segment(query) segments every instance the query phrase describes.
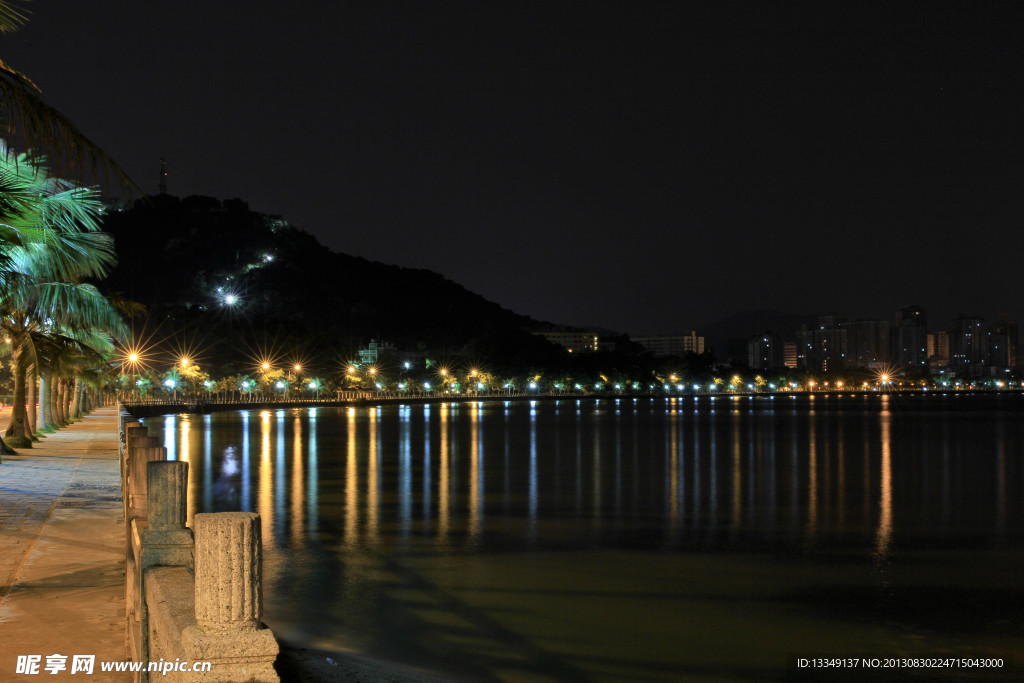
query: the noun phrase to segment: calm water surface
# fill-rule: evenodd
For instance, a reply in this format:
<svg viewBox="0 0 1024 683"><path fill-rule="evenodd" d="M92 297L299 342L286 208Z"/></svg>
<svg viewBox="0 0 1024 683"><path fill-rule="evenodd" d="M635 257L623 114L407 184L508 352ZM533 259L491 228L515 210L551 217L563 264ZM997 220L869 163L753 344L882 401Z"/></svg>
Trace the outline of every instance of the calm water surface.
<svg viewBox="0 0 1024 683"><path fill-rule="evenodd" d="M242 509L260 513L263 527L266 621L285 639L392 660L466 680L673 680L786 676L791 655L853 653L880 656L1013 656L1024 651L1024 496L1024 396L992 396L843 396L498 402L240 412L148 418L150 428L162 429L168 450L190 463L189 513Z"/></svg>

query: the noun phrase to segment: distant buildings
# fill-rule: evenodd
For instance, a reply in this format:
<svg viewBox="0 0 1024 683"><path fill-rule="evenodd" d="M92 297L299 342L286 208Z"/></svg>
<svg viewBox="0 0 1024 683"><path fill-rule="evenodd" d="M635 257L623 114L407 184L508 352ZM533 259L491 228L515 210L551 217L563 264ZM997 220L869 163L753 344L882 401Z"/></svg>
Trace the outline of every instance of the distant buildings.
<svg viewBox="0 0 1024 683"><path fill-rule="evenodd" d="M927 336L927 320L924 310L914 304L907 307L899 309L896 314L896 325L894 329L894 339L895 361L898 368L926 369L928 365Z"/></svg>
<svg viewBox="0 0 1024 683"><path fill-rule="evenodd" d="M927 342L927 350L929 362L931 368L940 368L949 366L949 338L947 332L943 331L936 331L938 332L928 333Z"/></svg>
<svg viewBox="0 0 1024 683"><path fill-rule="evenodd" d="M559 345L571 352L594 352L598 350L599 346L598 336L590 332L566 331L544 331L535 333L551 342Z"/></svg>
<svg viewBox="0 0 1024 683"><path fill-rule="evenodd" d="M799 368L820 372L836 371L845 368L845 354L847 343L847 331L841 327L841 318L833 314L820 316L817 327L811 328L804 324L797 333L796 347L797 351L797 364Z"/></svg>
<svg viewBox="0 0 1024 683"><path fill-rule="evenodd" d="M988 327L986 321L979 316L962 315L953 321L953 325L949 333L950 365L958 375L966 376L979 375L988 358Z"/></svg>
<svg viewBox="0 0 1024 683"><path fill-rule="evenodd" d="M643 346L646 351L657 357L674 356L682 356L689 352L701 355L705 350L705 337L697 335L696 331L690 331L687 335L677 336L661 336L639 337L632 338L631 341Z"/></svg>
<svg viewBox="0 0 1024 683"><path fill-rule="evenodd" d="M797 368L818 372L831 372L849 369L882 370L900 373L928 372L966 377L1006 377L1018 364L1018 327L1015 322L1004 320L993 326L977 315L962 315L955 320L948 331L928 332L926 312L920 306L912 305L896 310L894 324L884 320L860 320L849 322L834 314L820 316L817 325L805 325L795 332L795 341L790 341L773 332L766 332L746 340L746 364L753 369ZM731 351L732 358L741 357L736 351Z"/></svg>
<svg viewBox="0 0 1024 683"><path fill-rule="evenodd" d="M786 360L786 344L781 336L767 332L752 339L748 342L748 359L747 364L754 369L766 370L783 367ZM794 344L793 348L794 356L796 350Z"/></svg>
<svg viewBox="0 0 1024 683"><path fill-rule="evenodd" d="M1018 363L1017 350L1017 326L1016 322L1003 321L997 325L996 330L990 335L990 361L992 366L1003 368L1015 367Z"/></svg>
<svg viewBox="0 0 1024 683"><path fill-rule="evenodd" d="M382 357L395 354L397 350L391 343L379 342L375 340L371 340L367 348L358 350L359 359L361 364L368 365L375 365L379 363Z"/></svg>
<svg viewBox="0 0 1024 683"><path fill-rule="evenodd" d="M845 366L873 369L880 369L888 367L891 363L891 327L888 321L878 320L864 320L848 323L841 323L841 327L847 331L847 348L844 354Z"/></svg>

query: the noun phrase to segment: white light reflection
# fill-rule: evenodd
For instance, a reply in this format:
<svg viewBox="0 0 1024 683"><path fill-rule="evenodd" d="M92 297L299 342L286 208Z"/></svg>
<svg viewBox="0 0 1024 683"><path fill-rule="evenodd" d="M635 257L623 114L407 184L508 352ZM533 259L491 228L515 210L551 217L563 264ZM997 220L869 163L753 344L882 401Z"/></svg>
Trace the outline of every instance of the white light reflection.
<svg viewBox="0 0 1024 683"><path fill-rule="evenodd" d="M317 440L317 408L309 408L308 479L306 489L306 494L308 534L315 536L319 528L318 511L318 463Z"/></svg>

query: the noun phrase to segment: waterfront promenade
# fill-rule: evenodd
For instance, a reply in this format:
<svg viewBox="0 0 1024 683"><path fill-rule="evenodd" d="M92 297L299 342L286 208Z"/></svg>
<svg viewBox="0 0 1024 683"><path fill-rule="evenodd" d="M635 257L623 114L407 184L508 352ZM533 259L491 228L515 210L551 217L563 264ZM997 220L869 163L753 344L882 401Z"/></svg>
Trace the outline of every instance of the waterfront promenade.
<svg viewBox="0 0 1024 683"><path fill-rule="evenodd" d="M124 542L118 456L116 407L100 408L73 425L53 433L17 455L3 456L0 475L0 681L61 680L132 681L131 673L101 673L100 662L126 660L124 621ZM42 655L37 675L16 675L17 655ZM73 655L95 655L95 666L93 675L71 674ZM48 655L67 655L66 670L53 675L45 669ZM0 425L8 421L10 406L0 411Z"/></svg>

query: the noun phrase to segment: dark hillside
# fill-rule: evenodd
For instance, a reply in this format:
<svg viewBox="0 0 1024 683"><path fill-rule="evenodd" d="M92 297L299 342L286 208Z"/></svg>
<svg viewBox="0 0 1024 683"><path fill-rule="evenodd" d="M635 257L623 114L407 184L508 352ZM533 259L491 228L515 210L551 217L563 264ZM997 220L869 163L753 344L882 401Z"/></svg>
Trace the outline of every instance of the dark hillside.
<svg viewBox="0 0 1024 683"><path fill-rule="evenodd" d="M506 335L505 342L544 324L511 312L434 272L378 263L328 250L313 237L279 217L252 212L243 201L194 196L183 199L164 195L144 198L125 208L109 211L105 229L114 235L120 262L101 287L147 306L150 328L202 330L203 342L217 355L234 355L265 339L282 348L301 348L317 357L345 356L372 339L386 339L401 348L428 350L440 354L457 354L471 341L476 349L490 337Z"/></svg>

